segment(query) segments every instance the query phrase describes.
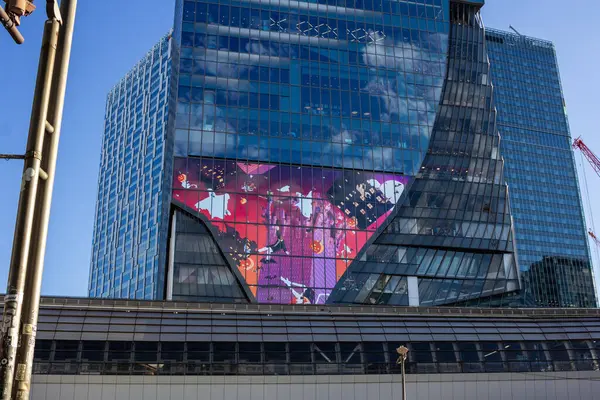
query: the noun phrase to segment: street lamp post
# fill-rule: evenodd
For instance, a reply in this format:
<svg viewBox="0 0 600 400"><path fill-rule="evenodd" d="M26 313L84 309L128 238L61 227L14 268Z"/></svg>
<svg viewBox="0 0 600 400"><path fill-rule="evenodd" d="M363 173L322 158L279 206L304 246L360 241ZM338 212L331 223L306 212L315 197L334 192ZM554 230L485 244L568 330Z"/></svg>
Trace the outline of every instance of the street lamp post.
<svg viewBox="0 0 600 400"><path fill-rule="evenodd" d="M399 355L397 362L401 367L402 392L402 400L406 400L407 396L406 393L406 389L405 366L405 361L406 361L409 350L406 346L401 346L396 349L396 350Z"/></svg>

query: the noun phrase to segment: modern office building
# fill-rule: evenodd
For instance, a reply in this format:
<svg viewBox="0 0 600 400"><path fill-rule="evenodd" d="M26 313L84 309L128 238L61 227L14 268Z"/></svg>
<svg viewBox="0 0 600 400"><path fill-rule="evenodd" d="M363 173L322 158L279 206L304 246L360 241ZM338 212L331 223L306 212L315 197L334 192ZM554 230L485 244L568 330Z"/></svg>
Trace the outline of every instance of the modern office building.
<svg viewBox="0 0 600 400"><path fill-rule="evenodd" d="M484 1L454 0L421 0L365 2L338 0L265 3L257 0L185 1L176 1L174 33L160 43L161 59L151 53L143 63L170 74L157 91L149 80L142 80L136 93L134 76L142 74L137 67L109 96L89 296L230 303L410 305L415 306L460 305L523 306L517 253L497 121L496 95L487 51L489 43L478 12ZM160 133L152 147L133 147L144 126L133 121L153 122L158 109L145 109L126 99L138 96L138 102L155 92L161 98ZM139 174L118 166L127 152L138 164ZM593 306L592 302L570 302L572 306ZM532 300L527 304L549 306L548 302ZM153 168L141 168L142 163L152 159ZM140 178L153 182L142 188ZM110 144L122 136L120 146Z"/></svg>
<svg viewBox="0 0 600 400"><path fill-rule="evenodd" d="M586 228L572 148L565 102L563 97L555 48L551 42L510 33L487 29L486 36L498 113L497 123L502 139L501 153L505 160L505 176L510 189L510 197L514 219L520 270L523 278L523 299L527 305L547 307L596 307L596 302Z"/></svg>
<svg viewBox="0 0 600 400"><path fill-rule="evenodd" d="M485 40L477 6L468 2L392 2L355 4L281 3L274 6L252 0L239 4L181 1L173 38L179 62L174 160L173 205L166 298L178 300L290 303L338 303L424 305L474 303L506 295L519 288L507 191L504 180L486 52L470 52L475 43L483 48ZM202 232L190 232L191 220ZM179 220L187 220L180 231Z"/></svg>
<svg viewBox="0 0 600 400"><path fill-rule="evenodd" d="M148 196L164 212L166 203L165 184L172 170L171 213L153 214L156 224L147 239L155 246L148 252L139 237L126 236L129 228L138 226L124 214L112 229L131 239L109 245L123 250L109 262L105 244L96 246L107 260L100 269L97 257L92 261L91 296L234 302L392 304L405 305L476 304L498 301L520 289L507 190L504 182L492 88L485 50L485 38L478 12L482 2L416 1L399 2L324 4L306 2L266 4L257 1L177 2L176 21L171 43L173 66L174 130L161 137L163 156L151 172L158 181L158 194ZM120 177L123 190L114 194L133 210L129 218L147 210L124 195L130 182ZM104 224L96 229L96 243L112 236ZM148 158L147 150L138 148L133 157ZM143 110L139 118L150 119L152 114ZM127 135L125 126L113 128ZM99 215L107 212L99 203Z"/></svg>
<svg viewBox="0 0 600 400"><path fill-rule="evenodd" d="M32 400L70 400L199 399L222 400L313 400L366 399L389 400L401 398L402 386L396 348L404 344L409 350L405 366L407 398L425 400L468 400L595 399L600 389L600 311L596 309L530 309L526 310L365 306L217 304L110 300L43 298L34 359Z"/></svg>
<svg viewBox="0 0 600 400"><path fill-rule="evenodd" d="M94 229L89 287L89 296L97 297L155 299L163 297L166 259L166 250L171 192L172 154L169 125L169 100L172 76L171 67L171 38L167 34L108 94L100 165L98 191Z"/></svg>

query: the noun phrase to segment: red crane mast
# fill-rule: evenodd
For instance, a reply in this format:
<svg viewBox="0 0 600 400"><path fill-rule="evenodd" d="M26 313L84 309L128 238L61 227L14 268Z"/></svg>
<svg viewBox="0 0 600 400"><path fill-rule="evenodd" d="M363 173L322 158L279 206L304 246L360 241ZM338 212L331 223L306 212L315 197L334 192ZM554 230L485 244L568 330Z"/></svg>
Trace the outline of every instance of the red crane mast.
<svg viewBox="0 0 600 400"><path fill-rule="evenodd" d="M589 162L596 173L600 176L600 160L587 146L582 140L581 138L577 138L573 144L573 148L579 149Z"/></svg>

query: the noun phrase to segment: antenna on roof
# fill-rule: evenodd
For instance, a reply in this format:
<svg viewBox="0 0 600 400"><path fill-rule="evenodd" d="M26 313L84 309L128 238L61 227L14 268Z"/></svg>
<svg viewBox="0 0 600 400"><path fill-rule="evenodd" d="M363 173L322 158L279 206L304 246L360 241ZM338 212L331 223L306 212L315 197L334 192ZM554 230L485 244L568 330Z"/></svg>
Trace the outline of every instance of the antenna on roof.
<svg viewBox="0 0 600 400"><path fill-rule="evenodd" d="M519 32L511 25L509 25L509 28L513 31L520 36L524 36Z"/></svg>

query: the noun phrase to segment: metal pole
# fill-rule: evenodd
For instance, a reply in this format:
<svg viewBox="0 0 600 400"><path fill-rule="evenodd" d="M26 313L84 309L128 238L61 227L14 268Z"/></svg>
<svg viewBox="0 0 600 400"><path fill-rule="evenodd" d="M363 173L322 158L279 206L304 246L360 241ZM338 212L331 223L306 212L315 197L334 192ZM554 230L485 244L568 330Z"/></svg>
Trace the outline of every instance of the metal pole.
<svg viewBox="0 0 600 400"><path fill-rule="evenodd" d="M77 4L77 0L61 0L60 11L63 21L57 48L56 66L52 79L52 87L48 117L49 124L53 129L44 143L42 165L47 174L47 178L41 183L35 207L34 225L36 229L31 241L30 260L28 267L22 312L22 323L21 344L18 349L16 362L17 369L13 399L18 400L29 399L34 351L38 319L43 268L51 206L57 156L62 123L64 103L70 59L72 41Z"/></svg>
<svg viewBox="0 0 600 400"><path fill-rule="evenodd" d="M23 297L33 223L34 209L40 177L41 154L46 133L46 123L50 94L50 81L53 74L58 37L59 23L56 19L47 20L45 25L31 116L29 135L27 143L21 187L21 191L18 206L8 283L4 306L0 342L0 400L10 400L14 375Z"/></svg>
<svg viewBox="0 0 600 400"><path fill-rule="evenodd" d="M402 392L402 400L406 400L407 396L406 391L406 384L405 365L405 361L406 361L409 350L406 346L401 346L396 349L396 350L399 355L398 359L396 363L401 365L401 370Z"/></svg>
<svg viewBox="0 0 600 400"><path fill-rule="evenodd" d="M24 44L24 39L17 27L14 21L12 21L10 17L2 7L0 7L0 22L6 29L17 44Z"/></svg>
<svg viewBox="0 0 600 400"><path fill-rule="evenodd" d="M402 358L401 363L401 369L402 389L402 400L406 400L407 397L406 392L406 384L405 365L405 358Z"/></svg>

